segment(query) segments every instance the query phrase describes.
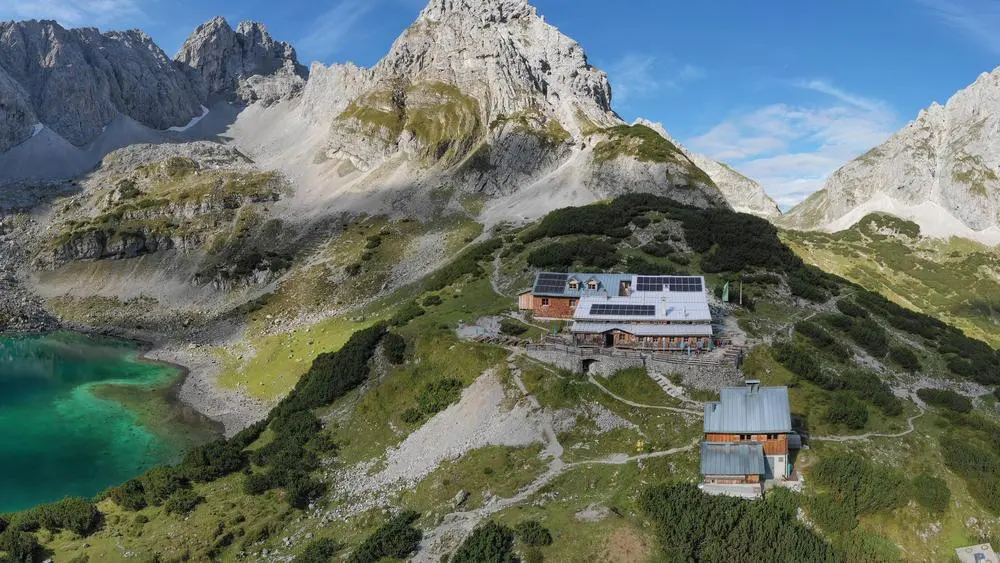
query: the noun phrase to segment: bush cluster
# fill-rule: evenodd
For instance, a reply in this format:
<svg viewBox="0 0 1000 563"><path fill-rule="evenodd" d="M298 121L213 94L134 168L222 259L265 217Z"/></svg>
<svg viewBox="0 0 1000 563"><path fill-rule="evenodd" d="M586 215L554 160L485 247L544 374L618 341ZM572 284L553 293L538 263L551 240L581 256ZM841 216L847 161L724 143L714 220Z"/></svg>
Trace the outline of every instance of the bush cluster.
<svg viewBox="0 0 1000 563"><path fill-rule="evenodd" d="M456 259L433 273L427 277L423 287L424 291L431 292L439 291L456 282L466 275L471 275L476 278L482 276L484 272L480 262L490 259L504 244L501 238L495 238L474 245L460 253Z"/></svg>
<svg viewBox="0 0 1000 563"><path fill-rule="evenodd" d="M286 502L297 508L305 508L326 490L324 484L309 475L318 467L318 454L336 448L320 431L322 426L310 409L330 404L358 386L369 376L369 363L379 343L387 333L385 324L378 324L355 333L339 351L319 355L313 362L309 370L298 382L291 392L272 411L257 433L269 425L275 435L272 441L253 453L253 461L264 471L248 475L244 482L244 490L250 494L258 494L273 488L284 487ZM240 449L241 453L247 447L248 441Z"/></svg>
<svg viewBox="0 0 1000 563"><path fill-rule="evenodd" d="M897 416L903 413L903 401L892 392L892 388L879 377L877 373L867 370L857 368L848 370L840 376L847 390L854 392L857 398L870 402L878 408L887 416Z"/></svg>
<svg viewBox="0 0 1000 563"><path fill-rule="evenodd" d="M911 485L912 495L915 501L930 512L936 514L941 514L946 511L950 501L950 491L946 482L942 479L932 475L925 473L915 477Z"/></svg>
<svg viewBox="0 0 1000 563"><path fill-rule="evenodd" d="M1000 354L984 342L970 338L956 328L950 326L935 318L903 308L880 295L858 288L855 295L857 302L871 312L879 315L895 328L926 339L930 345L935 346L940 354L946 356L949 369L957 375L968 378L985 385L993 385L1000 384Z"/></svg>
<svg viewBox="0 0 1000 563"><path fill-rule="evenodd" d="M198 504L202 503L205 499L190 489L179 489L168 497L164 504L165 513L172 514L185 515L191 512Z"/></svg>
<svg viewBox="0 0 1000 563"><path fill-rule="evenodd" d="M639 255L630 255L625 260L625 270L632 272L641 272L648 275L677 275L682 273L677 268L670 264L654 263Z"/></svg>
<svg viewBox="0 0 1000 563"><path fill-rule="evenodd" d="M31 532L44 528L56 533L62 530L69 530L81 536L87 536L98 530L101 524L101 515L94 503L80 497L68 497L59 501L42 505L11 515L8 520L0 519L0 533L7 529L19 532Z"/></svg>
<svg viewBox="0 0 1000 563"><path fill-rule="evenodd" d="M386 334L382 342L383 347L386 357L391 364L397 365L401 364L405 361L406 347L406 340L399 334L390 332Z"/></svg>
<svg viewBox="0 0 1000 563"><path fill-rule="evenodd" d="M940 437L940 445L946 466L965 479L970 495L995 514L1000 514L1000 456L996 452L996 443L991 448L976 440L971 440L961 435L950 433Z"/></svg>
<svg viewBox="0 0 1000 563"><path fill-rule="evenodd" d="M843 360L849 359L852 355L849 349L842 344L818 324L810 321L801 321L795 324L796 332L808 338L816 347L828 352L838 359Z"/></svg>
<svg viewBox="0 0 1000 563"><path fill-rule="evenodd" d="M462 390L465 387L461 381L453 378L448 378L427 383L418 395L417 402L420 409L425 415L432 415L445 409L460 398Z"/></svg>
<svg viewBox="0 0 1000 563"><path fill-rule="evenodd" d="M917 390L917 396L926 403L951 410L960 413L969 413L973 408L972 402L966 397L954 391L950 390L932 389L926 388Z"/></svg>
<svg viewBox="0 0 1000 563"><path fill-rule="evenodd" d="M421 531L411 525L419 518L419 514L413 511L404 511L392 517L372 533L349 557L348 563L376 563L386 558L405 559L416 550L423 536Z"/></svg>
<svg viewBox="0 0 1000 563"><path fill-rule="evenodd" d="M530 252L527 257L527 263L531 266L542 269L569 270L575 265L585 268L604 270L611 268L621 260L616 245L603 239L595 237L582 237L569 240L550 243Z"/></svg>
<svg viewBox="0 0 1000 563"><path fill-rule="evenodd" d="M852 395L845 393L836 393L833 402L828 408L825 415L826 419L835 424L842 424L851 429L863 429L868 422L869 414L866 406Z"/></svg>
<svg viewBox="0 0 1000 563"><path fill-rule="evenodd" d="M668 484L647 489L642 493L639 504L644 513L653 521L665 561L761 561L832 562L841 560L836 551L820 537L799 522L796 517L797 495L784 491L769 494L764 501L749 501L730 497L705 495L694 484Z"/></svg>
<svg viewBox="0 0 1000 563"><path fill-rule="evenodd" d="M517 563L518 559L514 553L514 544L515 532L508 527L493 521L489 521L475 529L452 556L451 563Z"/></svg>
<svg viewBox="0 0 1000 563"><path fill-rule="evenodd" d="M839 299L836 305L838 310L845 315L850 317L866 319L870 317L868 310L847 299Z"/></svg>
<svg viewBox="0 0 1000 563"><path fill-rule="evenodd" d="M293 563L329 563L337 552L341 550L343 546L334 540L327 538L319 538L313 540L307 545L300 554L293 559Z"/></svg>
<svg viewBox="0 0 1000 563"><path fill-rule="evenodd" d="M905 481L901 474L888 467L875 465L861 456L854 454L840 454L823 458L812 468L810 474L818 486L826 489L836 502L850 508L855 515L869 514L902 507L907 501Z"/></svg>
<svg viewBox="0 0 1000 563"><path fill-rule="evenodd" d="M411 301L399 308L394 314L388 323L394 326L402 326L414 319L425 314L425 310L415 301Z"/></svg>
<svg viewBox="0 0 1000 563"><path fill-rule="evenodd" d="M675 254L675 249L669 243L656 241L652 241L641 247L640 250L652 256L660 258L668 258Z"/></svg>
<svg viewBox="0 0 1000 563"><path fill-rule="evenodd" d="M526 520L518 524L516 528L517 536L525 545L533 547L538 547L551 545L553 540L550 532L536 520Z"/></svg>
<svg viewBox="0 0 1000 563"><path fill-rule="evenodd" d="M794 374L827 390L836 390L842 387L841 382L834 376L823 371L821 365L809 350L801 346L785 341L774 346L772 350L772 355L777 361Z"/></svg>
<svg viewBox="0 0 1000 563"><path fill-rule="evenodd" d="M42 549L34 534L9 528L0 533L0 552L6 553L8 560L14 562L30 562L38 560L37 556Z"/></svg>
<svg viewBox="0 0 1000 563"><path fill-rule="evenodd" d="M840 502L830 494L821 494L810 498L808 504L809 514L812 520L828 533L846 533L856 528L858 524L857 516L851 506Z"/></svg>
<svg viewBox="0 0 1000 563"><path fill-rule="evenodd" d="M891 346L889 350L889 357L901 367L908 372L916 372L920 370L922 366L920 361L916 354L913 350L906 346Z"/></svg>

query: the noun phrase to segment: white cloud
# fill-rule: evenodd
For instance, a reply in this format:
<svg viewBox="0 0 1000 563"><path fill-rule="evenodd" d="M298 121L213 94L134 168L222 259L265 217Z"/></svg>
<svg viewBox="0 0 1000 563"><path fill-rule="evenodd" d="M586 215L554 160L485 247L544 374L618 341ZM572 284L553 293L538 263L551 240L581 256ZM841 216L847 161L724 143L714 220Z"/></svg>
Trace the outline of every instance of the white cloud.
<svg viewBox="0 0 1000 563"><path fill-rule="evenodd" d="M691 64L677 65L671 59L661 63L655 56L628 53L607 67L612 84L615 101L621 104L626 104L632 100L650 97L665 89L677 89L706 77L706 70Z"/></svg>
<svg viewBox="0 0 1000 563"><path fill-rule="evenodd" d="M944 23L961 31L968 37L975 40L994 53L1000 54L1000 0L915 0L920 4L924 6L932 15Z"/></svg>
<svg viewBox="0 0 1000 563"><path fill-rule="evenodd" d="M867 98L845 91L826 81L810 80L793 83L798 87L824 94L828 98L817 104L807 105L771 104L720 123L687 143L692 149L729 164L761 183L769 194L784 208L794 205L822 186L828 176L845 163L881 143L897 129L897 117L890 107L882 101Z"/></svg>
<svg viewBox="0 0 1000 563"><path fill-rule="evenodd" d="M339 51L350 38L361 19L378 4L375 0L340 0L331 8L313 21L308 33L303 37L293 43L305 60L323 59Z"/></svg>
<svg viewBox="0 0 1000 563"><path fill-rule="evenodd" d="M143 16L143 12L137 0L0 0L0 20L7 19L19 20L28 19L54 19L63 25L72 27L109 24L129 18L138 18Z"/></svg>

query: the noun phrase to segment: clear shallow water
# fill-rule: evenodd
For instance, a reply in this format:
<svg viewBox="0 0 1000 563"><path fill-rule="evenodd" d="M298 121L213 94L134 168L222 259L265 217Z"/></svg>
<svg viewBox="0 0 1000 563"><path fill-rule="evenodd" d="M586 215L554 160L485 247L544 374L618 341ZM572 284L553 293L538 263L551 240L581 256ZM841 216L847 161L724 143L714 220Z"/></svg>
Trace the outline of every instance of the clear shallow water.
<svg viewBox="0 0 1000 563"><path fill-rule="evenodd" d="M112 339L67 333L48 335L0 336L0 512L20 509L72 495L89 497L111 485L119 484L156 465L177 460L188 447L215 437L216 427L170 400L170 388L182 375L175 367L140 360L140 350L132 343Z"/></svg>

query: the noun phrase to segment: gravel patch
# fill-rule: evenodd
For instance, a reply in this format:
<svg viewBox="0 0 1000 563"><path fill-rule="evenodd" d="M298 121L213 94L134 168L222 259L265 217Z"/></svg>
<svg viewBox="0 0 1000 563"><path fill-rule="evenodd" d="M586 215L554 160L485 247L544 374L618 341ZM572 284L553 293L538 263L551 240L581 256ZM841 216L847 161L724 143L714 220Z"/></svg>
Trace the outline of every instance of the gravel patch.
<svg viewBox="0 0 1000 563"><path fill-rule="evenodd" d="M168 345L153 350L146 354L147 358L179 365L187 369L188 373L179 389L178 398L199 412L223 425L226 437L231 437L244 428L266 417L272 405L265 404L249 396L241 389L232 390L221 387L216 380L221 370L218 360L209 352L192 345Z"/></svg>
<svg viewBox="0 0 1000 563"><path fill-rule="evenodd" d="M372 460L334 473L338 491L349 491L347 501L324 516L325 521L345 518L385 505L398 492L417 483L438 468L442 462L457 459L470 451L488 446L524 447L539 442L544 443L544 414L525 400L519 401L509 408L503 406L508 396L495 370L488 370L464 391L460 401L435 416L404 440L398 447L388 449L384 460ZM368 473L378 465L382 468L373 474Z"/></svg>
<svg viewBox="0 0 1000 563"><path fill-rule="evenodd" d="M593 420L598 427L600 435L618 429L630 429L639 431L639 428L633 423L619 416L599 403L592 402L585 405L583 410L590 419Z"/></svg>
<svg viewBox="0 0 1000 563"><path fill-rule="evenodd" d="M599 522L610 516L610 511L607 507L597 504L591 504L586 508L574 514L574 518L579 521L588 522Z"/></svg>
<svg viewBox="0 0 1000 563"><path fill-rule="evenodd" d="M470 325L462 324L456 330L457 334L460 339L469 340L480 337L498 337L500 334L500 324L503 318L499 316L483 317L478 319L475 323Z"/></svg>

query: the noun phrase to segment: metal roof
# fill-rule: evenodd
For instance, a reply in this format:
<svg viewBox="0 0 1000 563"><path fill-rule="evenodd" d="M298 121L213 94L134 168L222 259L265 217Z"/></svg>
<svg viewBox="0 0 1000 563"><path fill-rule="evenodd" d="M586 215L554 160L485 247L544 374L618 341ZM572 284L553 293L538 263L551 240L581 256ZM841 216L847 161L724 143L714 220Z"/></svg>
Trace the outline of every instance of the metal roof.
<svg viewBox="0 0 1000 563"><path fill-rule="evenodd" d="M791 432L791 419L787 387L756 387L755 391L748 386L734 388L721 388L719 402L709 402L704 405L704 433L784 433Z"/></svg>
<svg viewBox="0 0 1000 563"><path fill-rule="evenodd" d="M704 301L707 287L703 276L648 276L640 274L619 273L539 272L536 276L533 288L533 295L556 297L619 296L622 282L628 282L629 292L633 295L639 294L658 295L668 294L674 296L675 300L693 299ZM587 284L590 280L598 282L596 290L588 289ZM653 279L662 280L669 283L652 285L648 282ZM577 281L579 285L578 289L570 289L569 282L573 280ZM676 291L668 291L668 287L673 287ZM640 284L640 278L645 282ZM656 286L655 290L649 289Z"/></svg>
<svg viewBox="0 0 1000 563"><path fill-rule="evenodd" d="M753 442L718 443L706 442L701 442L701 475L731 476L758 475L765 475L765 462L763 448L760 443Z"/></svg>
<svg viewBox="0 0 1000 563"><path fill-rule="evenodd" d="M548 276L553 276L557 273L549 272L540 272L536 277L533 287L533 294L538 296L567 297L579 297L602 294L607 295L617 295L621 281L627 281L631 282L633 278L632 274L579 273L563 273L566 277L565 283L560 290L549 284L543 283L543 277ZM586 281L594 280L598 282L598 290L591 290L587 289ZM579 289L569 289L568 282L574 279L580 283Z"/></svg>
<svg viewBox="0 0 1000 563"><path fill-rule="evenodd" d="M711 324L641 324L599 323L575 322L571 329L571 333L601 333L613 330L617 330L637 336L712 336L713 330Z"/></svg>
<svg viewBox="0 0 1000 563"><path fill-rule="evenodd" d="M677 298L668 293L637 293L626 297L606 297L602 296L584 297L579 301L574 314L574 321L641 321L701 322L710 323L712 319L706 297L702 292L699 299L692 299L690 294L678 294ZM653 315L639 315L621 314L611 315L595 314L594 305L602 305L631 307L638 306L654 306ZM683 300L679 295L684 295Z"/></svg>

